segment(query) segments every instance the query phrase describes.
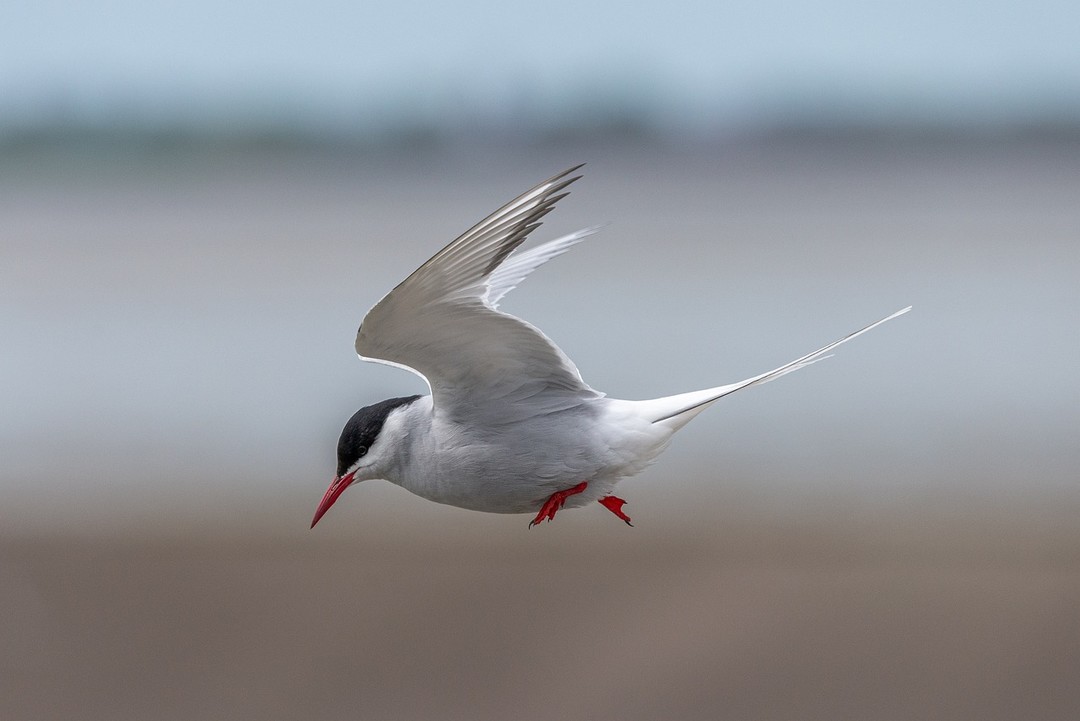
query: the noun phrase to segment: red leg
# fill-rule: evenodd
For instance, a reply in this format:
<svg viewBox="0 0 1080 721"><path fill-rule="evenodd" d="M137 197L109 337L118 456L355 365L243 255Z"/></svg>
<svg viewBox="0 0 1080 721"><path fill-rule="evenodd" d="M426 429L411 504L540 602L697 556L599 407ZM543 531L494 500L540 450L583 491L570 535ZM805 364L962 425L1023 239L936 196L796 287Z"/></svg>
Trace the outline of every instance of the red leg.
<svg viewBox="0 0 1080 721"><path fill-rule="evenodd" d="M562 508L567 497L583 492L587 487L587 482L584 481L569 489L553 493L543 505L538 514L529 524L530 528L546 519L549 521L553 519L558 510Z"/></svg>
<svg viewBox="0 0 1080 721"><path fill-rule="evenodd" d="M627 525L632 527L631 519L625 514L621 510L623 506L626 502L622 499L612 496L607 496L598 500L598 502L619 518L624 521Z"/></svg>

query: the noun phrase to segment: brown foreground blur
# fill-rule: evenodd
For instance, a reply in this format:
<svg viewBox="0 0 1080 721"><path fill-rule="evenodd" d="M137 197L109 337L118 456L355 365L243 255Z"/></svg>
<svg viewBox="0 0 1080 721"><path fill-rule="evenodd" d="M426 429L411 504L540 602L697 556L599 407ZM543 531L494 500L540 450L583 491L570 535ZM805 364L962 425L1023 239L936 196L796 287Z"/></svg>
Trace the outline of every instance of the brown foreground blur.
<svg viewBox="0 0 1080 721"><path fill-rule="evenodd" d="M526 531L523 517L493 517L435 508L432 522L392 531L393 518L374 519L374 533L342 539L340 532L356 520L343 511L311 535L158 539L143 533L130 540L10 539L0 544L0 719L715 719L1075 719L1080 711L1080 544L1067 518L1023 518L1013 508L1005 519L914 515L786 521L747 517L716 519L712 535L700 524L676 537L658 536L677 519L656 517L629 530L597 509L561 515L554 523Z"/></svg>

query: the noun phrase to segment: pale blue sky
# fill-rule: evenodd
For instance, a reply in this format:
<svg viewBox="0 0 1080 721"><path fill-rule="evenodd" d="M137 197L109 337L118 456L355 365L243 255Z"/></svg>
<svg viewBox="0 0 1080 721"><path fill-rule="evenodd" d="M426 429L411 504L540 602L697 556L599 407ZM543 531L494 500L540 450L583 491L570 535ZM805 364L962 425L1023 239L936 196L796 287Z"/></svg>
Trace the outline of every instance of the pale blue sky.
<svg viewBox="0 0 1080 721"><path fill-rule="evenodd" d="M791 105L812 111L845 102L886 112L991 118L1036 115L1046 110L1080 115L1080 6L1073 0L1036 0L1032 2L820 1L621 3L606 0L509 4L494 0L397 2L341 0L139 2L135 0L78 3L49 0L7 2L0 9L0 119L26 121L60 110L92 119L126 113L149 119L286 112L308 122L361 122L387 112L445 119L506 113L508 108L544 108L556 115L601 96L619 99L663 122L721 121Z"/></svg>

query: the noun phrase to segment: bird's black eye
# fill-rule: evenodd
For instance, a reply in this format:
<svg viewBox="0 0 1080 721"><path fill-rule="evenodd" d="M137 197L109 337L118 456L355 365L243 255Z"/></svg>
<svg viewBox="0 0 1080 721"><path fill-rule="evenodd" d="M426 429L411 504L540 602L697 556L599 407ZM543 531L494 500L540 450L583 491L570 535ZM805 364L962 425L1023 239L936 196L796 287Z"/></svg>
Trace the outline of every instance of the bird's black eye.
<svg viewBox="0 0 1080 721"><path fill-rule="evenodd" d="M367 453L368 449L368 447L363 445L361 445L357 448L357 452L359 457L363 457Z"/></svg>

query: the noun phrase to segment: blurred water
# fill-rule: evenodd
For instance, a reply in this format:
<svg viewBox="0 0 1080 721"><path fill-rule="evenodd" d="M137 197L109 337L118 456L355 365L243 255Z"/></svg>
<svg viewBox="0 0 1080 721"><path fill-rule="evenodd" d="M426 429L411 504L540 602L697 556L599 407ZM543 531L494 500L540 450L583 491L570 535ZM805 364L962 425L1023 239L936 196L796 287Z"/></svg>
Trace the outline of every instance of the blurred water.
<svg viewBox="0 0 1080 721"><path fill-rule="evenodd" d="M656 466L626 489L632 500L693 511L699 496L749 488L783 505L847 498L873 504L949 498L994 504L1078 502L1080 386L1074 371L1080 298L1080 148L1074 143L864 143L853 145L762 141L687 149L652 144L465 148L397 155L252 155L143 163L103 159L53 167L19 166L0 177L0 490L0 522L6 529L147 522L170 515L235 514L241 502L265 509L319 496L332 471L337 432L355 408L381 398L424 390L410 374L357 361L350 345L365 309L438 248L510 197L568 165L589 160L585 176L535 237L609 222L603 233L533 276L503 306L542 327L575 359L588 382L616 397L651 397L740 379L780 364L906 305L916 310L840 350L837 357L765 387L737 394L690 425ZM407 514L425 502L394 496ZM335 509L343 523L350 512L347 501Z"/></svg>

